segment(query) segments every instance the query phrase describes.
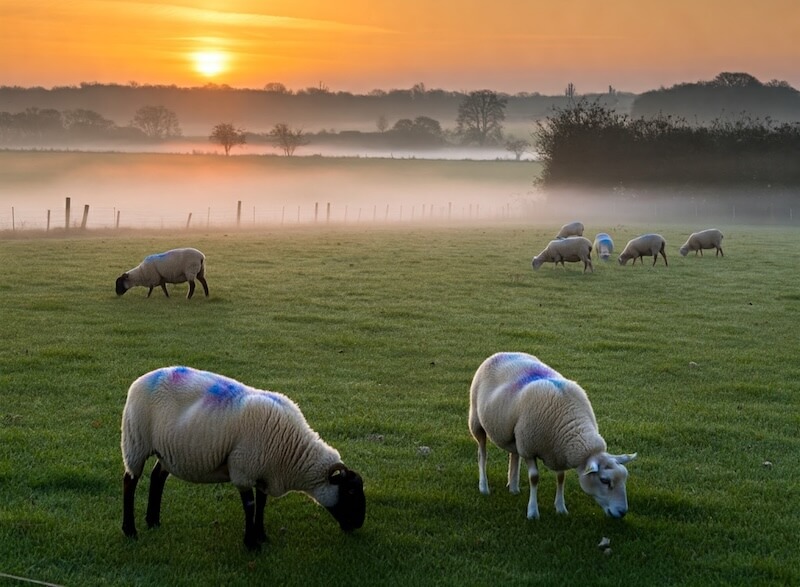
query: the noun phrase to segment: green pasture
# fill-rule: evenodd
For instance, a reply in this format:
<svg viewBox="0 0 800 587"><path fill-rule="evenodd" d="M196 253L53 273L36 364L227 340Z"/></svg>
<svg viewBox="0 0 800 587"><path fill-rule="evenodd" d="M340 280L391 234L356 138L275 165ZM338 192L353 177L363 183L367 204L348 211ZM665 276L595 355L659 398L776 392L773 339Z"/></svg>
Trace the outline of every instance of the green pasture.
<svg viewBox="0 0 800 587"><path fill-rule="evenodd" d="M582 274L578 264L532 271L530 261L558 228L506 224L447 227L284 229L257 231L89 234L67 238L0 238L0 584L24 585L10 576L69 586L146 585L800 585L797 530L800 525L800 339L799 230L723 225L725 257L680 257L676 251L689 232L706 226L586 226L591 231L610 231L619 251L628 239L644 231L660 231L668 240L669 267L596 262L594 274ZM256 555L242 547L243 518L239 496L231 485L194 485L170 478L165 489L161 528L148 530L144 521L148 480L141 481L137 497L138 541L128 540L121 532L123 470L119 447L120 418L128 385L144 371L178 363L225 374L257 387L283 392L297 401L310 423L366 481L367 519L363 528L347 536L324 509L298 493L270 502L265 517L269 543ZM629 513L624 520L608 520L568 472L566 489L567 517L554 513L555 474L543 470L539 494L541 520L526 520L527 482L517 497L505 491L506 455L494 446L489 453L490 496L479 495L475 444L467 429L468 391L472 375L484 358L500 349L531 352L587 389L610 452L639 452L629 467ZM118 299L113 280L150 253L188 244L206 252L211 297L185 300L186 284L171 286L172 298L137 287ZM604 536L612 541L609 553L596 547Z"/></svg>

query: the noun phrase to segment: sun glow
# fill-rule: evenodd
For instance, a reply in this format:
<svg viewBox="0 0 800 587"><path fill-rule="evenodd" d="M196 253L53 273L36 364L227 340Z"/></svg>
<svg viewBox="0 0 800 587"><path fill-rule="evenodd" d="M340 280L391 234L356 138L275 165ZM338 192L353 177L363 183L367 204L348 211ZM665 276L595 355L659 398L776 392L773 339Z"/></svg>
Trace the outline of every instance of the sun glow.
<svg viewBox="0 0 800 587"><path fill-rule="evenodd" d="M192 54L192 58L194 63L194 68L197 72L206 77L213 77L223 72L226 68L226 56L223 52L217 51L203 51Z"/></svg>

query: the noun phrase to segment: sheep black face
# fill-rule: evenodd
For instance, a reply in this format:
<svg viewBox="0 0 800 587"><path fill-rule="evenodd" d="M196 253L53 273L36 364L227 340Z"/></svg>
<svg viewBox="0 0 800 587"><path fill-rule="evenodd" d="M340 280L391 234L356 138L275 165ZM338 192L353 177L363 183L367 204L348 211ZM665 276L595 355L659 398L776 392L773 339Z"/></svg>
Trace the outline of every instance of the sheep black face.
<svg viewBox="0 0 800 587"><path fill-rule="evenodd" d="M129 274L125 273L116 279L116 294L119 296L123 295L128 289L126 282Z"/></svg>
<svg viewBox="0 0 800 587"><path fill-rule="evenodd" d="M338 487L338 500L336 504L326 508L339 523L342 531L349 532L362 527L365 517L366 504L362 477L356 472L341 466L332 469L329 473L328 480L331 484Z"/></svg>

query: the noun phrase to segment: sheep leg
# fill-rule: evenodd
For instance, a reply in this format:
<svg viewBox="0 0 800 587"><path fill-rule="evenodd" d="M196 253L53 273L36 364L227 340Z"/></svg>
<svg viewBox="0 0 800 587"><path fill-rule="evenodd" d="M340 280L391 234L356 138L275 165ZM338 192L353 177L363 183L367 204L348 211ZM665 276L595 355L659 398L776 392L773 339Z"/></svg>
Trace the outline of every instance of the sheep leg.
<svg viewBox="0 0 800 587"><path fill-rule="evenodd" d="M267 541L267 537L264 526L264 513L267 500L267 494L257 488L255 491L255 527L256 537L259 543L262 544Z"/></svg>
<svg viewBox="0 0 800 587"><path fill-rule="evenodd" d="M187 299L191 299L194 293L195 289L195 284L194 280L189 280L189 290L187 295Z"/></svg>
<svg viewBox="0 0 800 587"><path fill-rule="evenodd" d="M148 291L147 297L149 298L152 293L152 292L154 288L151 286Z"/></svg>
<svg viewBox="0 0 800 587"><path fill-rule="evenodd" d="M520 461L518 453L511 452L509 455L508 474L508 486L510 493L515 495L520 493L519 484L519 473Z"/></svg>
<svg viewBox="0 0 800 587"><path fill-rule="evenodd" d="M260 549L260 542L258 537L258 533L256 529L256 513L257 509L253 494L252 487L245 489L240 489L240 495L244 511L245 519L245 526L244 543L246 548L252 551Z"/></svg>
<svg viewBox="0 0 800 587"><path fill-rule="evenodd" d="M479 490L481 494L487 495L490 493L487 475L486 472L487 452L486 443L487 438L485 430L481 427L473 424L472 429L472 433L478 444L478 456L479 478Z"/></svg>
<svg viewBox="0 0 800 587"><path fill-rule="evenodd" d="M557 474L557 484L555 500L555 506L557 513L564 514L568 514L564 499L564 492L565 472L560 470Z"/></svg>
<svg viewBox="0 0 800 587"><path fill-rule="evenodd" d="M162 289L166 297L170 297L164 281L163 280L160 284L160 286Z"/></svg>
<svg viewBox="0 0 800 587"><path fill-rule="evenodd" d="M204 276L204 268L202 268L200 272L199 272L197 276L197 280L200 282L203 287L205 295L207 298L209 295L209 291L207 283Z"/></svg>
<svg viewBox="0 0 800 587"><path fill-rule="evenodd" d="M134 500L135 492L139 478L133 476L126 472L123 477L123 520L122 529L124 534L131 538L137 538L137 531L135 525Z"/></svg>
<svg viewBox="0 0 800 587"><path fill-rule="evenodd" d="M160 526L160 516L161 504L164 486L170 473L164 469L159 461L157 461L151 472L146 519L149 528Z"/></svg>
<svg viewBox="0 0 800 587"><path fill-rule="evenodd" d="M530 493L527 511L527 519L539 519L539 513L537 495L539 476L538 468L535 456L534 458L527 458L526 461L528 467L528 471L530 486Z"/></svg>

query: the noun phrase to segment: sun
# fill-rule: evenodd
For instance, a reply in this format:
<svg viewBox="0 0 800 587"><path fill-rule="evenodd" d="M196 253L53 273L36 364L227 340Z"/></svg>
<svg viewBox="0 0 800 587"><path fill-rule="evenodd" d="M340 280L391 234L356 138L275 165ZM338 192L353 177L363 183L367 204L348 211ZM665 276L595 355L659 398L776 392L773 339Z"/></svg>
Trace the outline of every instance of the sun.
<svg viewBox="0 0 800 587"><path fill-rule="evenodd" d="M194 63L194 68L197 72L206 77L213 77L223 72L226 68L226 56L224 52L211 50L209 51L203 51L192 53L192 59Z"/></svg>

